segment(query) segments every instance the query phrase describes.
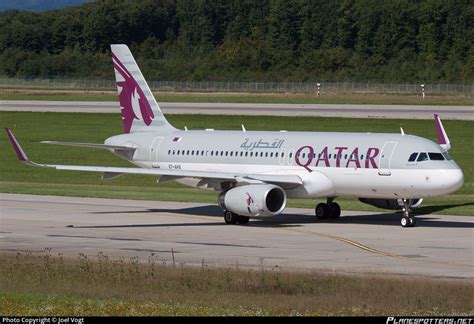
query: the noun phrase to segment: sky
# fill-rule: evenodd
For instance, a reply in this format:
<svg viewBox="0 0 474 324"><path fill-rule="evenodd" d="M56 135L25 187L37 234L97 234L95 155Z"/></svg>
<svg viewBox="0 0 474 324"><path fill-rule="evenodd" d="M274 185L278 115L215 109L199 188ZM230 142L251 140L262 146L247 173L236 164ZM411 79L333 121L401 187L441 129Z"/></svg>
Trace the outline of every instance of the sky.
<svg viewBox="0 0 474 324"><path fill-rule="evenodd" d="M57 9L66 7L77 6L82 4L86 2L91 2L91 0L20 0L22 1L14 0L0 0L0 11L10 10L14 9L32 11L45 11L53 9Z"/></svg>

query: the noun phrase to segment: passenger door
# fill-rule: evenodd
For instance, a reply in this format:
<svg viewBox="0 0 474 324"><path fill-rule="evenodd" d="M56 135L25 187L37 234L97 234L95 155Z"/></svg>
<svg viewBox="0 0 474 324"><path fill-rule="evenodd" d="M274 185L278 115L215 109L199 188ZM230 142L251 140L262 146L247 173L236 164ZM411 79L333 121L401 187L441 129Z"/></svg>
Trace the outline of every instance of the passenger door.
<svg viewBox="0 0 474 324"><path fill-rule="evenodd" d="M150 148L150 160L152 167L157 168L159 167L158 157L159 147L163 139L163 137L155 137Z"/></svg>
<svg viewBox="0 0 474 324"><path fill-rule="evenodd" d="M398 143L399 142L386 142L383 147L380 155L379 162L379 175L384 176L390 176L391 174L391 161L393 154L394 151Z"/></svg>

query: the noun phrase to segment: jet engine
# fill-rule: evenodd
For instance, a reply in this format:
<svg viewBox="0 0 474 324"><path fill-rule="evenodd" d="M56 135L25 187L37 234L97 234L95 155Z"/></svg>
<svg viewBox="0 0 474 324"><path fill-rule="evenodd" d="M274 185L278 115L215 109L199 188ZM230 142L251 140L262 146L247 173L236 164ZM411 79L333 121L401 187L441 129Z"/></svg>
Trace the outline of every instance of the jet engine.
<svg viewBox="0 0 474 324"><path fill-rule="evenodd" d="M384 199L364 198L359 198L359 201L376 207L385 209L398 210L402 208L399 204L397 199ZM422 198L418 199L410 199L409 201L409 205L411 208L415 208L421 205L421 204L423 200Z"/></svg>
<svg viewBox="0 0 474 324"><path fill-rule="evenodd" d="M285 208L287 199L285 191L281 187L270 184L253 184L251 185L247 185L235 187L221 193L218 198L219 206L224 210L230 211L236 214L246 216L272 216L280 214Z"/></svg>

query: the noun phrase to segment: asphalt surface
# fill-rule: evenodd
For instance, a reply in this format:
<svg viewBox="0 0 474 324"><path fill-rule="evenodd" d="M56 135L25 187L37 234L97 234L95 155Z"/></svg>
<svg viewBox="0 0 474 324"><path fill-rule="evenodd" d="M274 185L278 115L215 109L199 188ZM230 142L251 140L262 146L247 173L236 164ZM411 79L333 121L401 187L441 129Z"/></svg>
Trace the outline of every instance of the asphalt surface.
<svg viewBox="0 0 474 324"><path fill-rule="evenodd" d="M328 272L362 274L388 274L424 276L446 278L461 278L470 280L474 279L474 217L463 216L430 215L418 216L417 228L400 228L400 215L363 212L343 211L341 219L334 221L316 221L311 209L288 208L285 214L274 218L251 220L248 225L225 225L221 211L216 205L154 201L143 201L9 194L1 193L0 198L0 250L41 252L50 247L52 252L77 257L81 252L88 256L97 256L100 251L111 258L136 257L145 262L153 254L161 262L170 264L174 255L177 264L235 267L262 267L270 269L323 271Z"/></svg>
<svg viewBox="0 0 474 324"><path fill-rule="evenodd" d="M406 105L360 105L338 104L243 104L221 103L181 103L159 102L160 106L165 114L206 114L229 115L261 115L284 116L311 116L334 117L373 118L428 119L433 119L433 114L438 113L444 119L474 120L474 106L440 106ZM118 102L92 102L60 101L34 101L0 100L0 111L33 111L70 112L119 113L120 109Z"/></svg>

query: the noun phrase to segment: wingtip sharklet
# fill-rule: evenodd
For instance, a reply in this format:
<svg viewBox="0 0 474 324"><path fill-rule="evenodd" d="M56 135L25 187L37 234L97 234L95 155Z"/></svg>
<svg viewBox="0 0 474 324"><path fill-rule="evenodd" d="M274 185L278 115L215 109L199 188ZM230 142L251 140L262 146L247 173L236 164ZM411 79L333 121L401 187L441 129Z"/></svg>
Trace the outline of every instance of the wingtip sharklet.
<svg viewBox="0 0 474 324"><path fill-rule="evenodd" d="M13 134L9 128L5 128L5 130L12 146L19 160L23 162L28 162L28 158L16 139Z"/></svg>
<svg viewBox="0 0 474 324"><path fill-rule="evenodd" d="M449 150L451 146L450 143L449 139L438 114L434 114L435 124L436 129L437 131L438 143L443 149L448 150Z"/></svg>

